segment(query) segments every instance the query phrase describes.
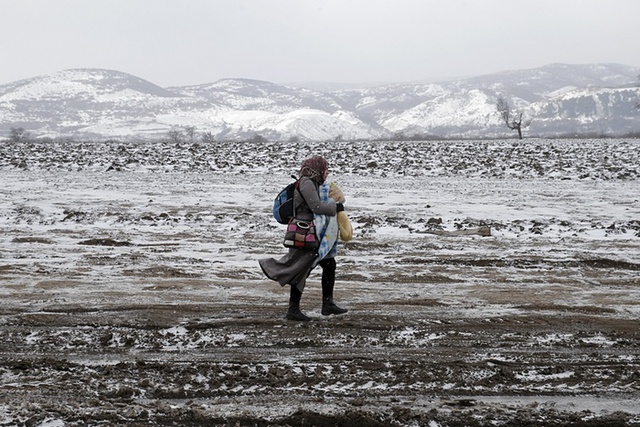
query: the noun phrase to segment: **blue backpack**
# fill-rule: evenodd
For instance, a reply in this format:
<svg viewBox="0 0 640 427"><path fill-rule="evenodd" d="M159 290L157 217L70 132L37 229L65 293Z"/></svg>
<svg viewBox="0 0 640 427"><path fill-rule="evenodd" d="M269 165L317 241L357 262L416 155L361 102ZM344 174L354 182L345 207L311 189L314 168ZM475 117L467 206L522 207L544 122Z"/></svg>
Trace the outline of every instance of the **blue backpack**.
<svg viewBox="0 0 640 427"><path fill-rule="evenodd" d="M292 178L296 179L296 181L289 184L278 194L274 200L273 207L273 215L277 222L281 224L288 224L291 218L294 214L294 206L293 202L295 190L298 188L299 183L299 179L292 175Z"/></svg>

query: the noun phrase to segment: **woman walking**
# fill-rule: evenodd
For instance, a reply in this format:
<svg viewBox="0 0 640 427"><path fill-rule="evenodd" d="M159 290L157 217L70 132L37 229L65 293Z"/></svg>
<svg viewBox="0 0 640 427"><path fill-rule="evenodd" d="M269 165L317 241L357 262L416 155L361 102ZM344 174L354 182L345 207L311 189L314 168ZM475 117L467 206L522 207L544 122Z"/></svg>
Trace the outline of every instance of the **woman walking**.
<svg viewBox="0 0 640 427"><path fill-rule="evenodd" d="M283 286L287 284L291 286L289 304L286 318L290 320L307 321L312 320L300 310L300 302L306 283L306 279L317 264L323 268L322 277L322 315L343 314L349 310L338 307L333 300L333 293L335 281L336 265L335 259L337 239L337 233L325 233L326 230L316 230L321 243L320 248L316 250L301 248L290 248L287 254L280 259L270 258L260 260L259 264L267 277L278 282ZM324 183L328 175L328 163L322 156L314 156L304 161L299 172L300 179L298 185L299 191L295 191L293 201L294 205L295 219L303 221L313 221L316 216L326 216L327 221L321 221L326 228L329 224L337 226L335 220L337 213L344 210L344 197L340 200L334 200L328 197L328 185Z"/></svg>

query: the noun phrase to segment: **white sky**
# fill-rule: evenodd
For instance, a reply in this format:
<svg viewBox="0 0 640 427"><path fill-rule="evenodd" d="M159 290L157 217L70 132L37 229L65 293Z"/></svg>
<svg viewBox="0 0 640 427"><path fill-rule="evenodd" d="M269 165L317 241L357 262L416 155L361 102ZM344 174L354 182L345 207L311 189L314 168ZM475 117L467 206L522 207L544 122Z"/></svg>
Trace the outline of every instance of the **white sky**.
<svg viewBox="0 0 640 427"><path fill-rule="evenodd" d="M164 87L208 83L224 78L250 78L280 83L303 82L379 83L421 81L477 75L512 69L533 68L556 62L576 64L595 63L618 63L640 67L640 0L0 0L0 53L3 59L0 68L0 84L72 68L105 68L129 73Z"/></svg>

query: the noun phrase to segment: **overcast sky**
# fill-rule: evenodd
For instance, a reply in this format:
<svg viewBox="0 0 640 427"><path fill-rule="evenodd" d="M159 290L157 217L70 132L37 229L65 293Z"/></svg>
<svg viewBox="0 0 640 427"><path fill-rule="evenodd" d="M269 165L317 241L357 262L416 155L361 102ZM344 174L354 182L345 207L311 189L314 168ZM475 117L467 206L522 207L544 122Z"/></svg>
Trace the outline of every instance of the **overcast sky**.
<svg viewBox="0 0 640 427"><path fill-rule="evenodd" d="M0 56L0 84L72 68L102 68L126 72L164 87L208 83L224 78L251 78L279 83L310 82L378 83L427 81L492 73L498 71L537 67L552 63L618 63L640 67L640 0L0 0Z"/></svg>

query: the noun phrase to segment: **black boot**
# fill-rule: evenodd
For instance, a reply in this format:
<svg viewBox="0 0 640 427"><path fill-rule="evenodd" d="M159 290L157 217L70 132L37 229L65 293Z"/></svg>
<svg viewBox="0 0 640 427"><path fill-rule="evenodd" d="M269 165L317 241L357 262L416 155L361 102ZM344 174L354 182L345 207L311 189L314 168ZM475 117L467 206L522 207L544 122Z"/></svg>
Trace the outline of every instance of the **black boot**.
<svg viewBox="0 0 640 427"><path fill-rule="evenodd" d="M338 307L334 302L332 297L324 297L323 300L322 309L321 311L322 315L332 315L332 314L336 315L343 314L348 312L348 310L343 308Z"/></svg>
<svg viewBox="0 0 640 427"><path fill-rule="evenodd" d="M338 307L333 300L333 293L335 281L336 263L334 258L328 258L323 260L318 264L323 268L322 279L322 286L323 302L321 311L322 315L343 314L349 310Z"/></svg>
<svg viewBox="0 0 640 427"><path fill-rule="evenodd" d="M299 304L294 303L290 303L286 316L286 319L290 320L299 321L310 321L313 319L310 317L305 315L300 309Z"/></svg>
<svg viewBox="0 0 640 427"><path fill-rule="evenodd" d="M308 321L313 320L300 311L300 304L302 293L298 290L296 286L292 285L290 291L289 307L286 315L286 319L290 320L301 321Z"/></svg>

